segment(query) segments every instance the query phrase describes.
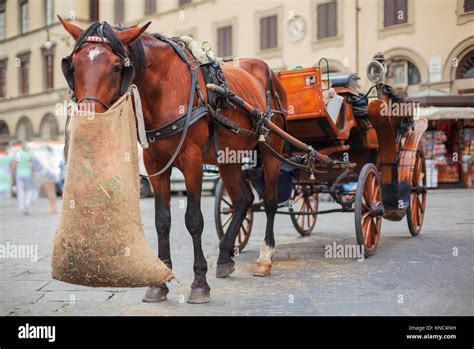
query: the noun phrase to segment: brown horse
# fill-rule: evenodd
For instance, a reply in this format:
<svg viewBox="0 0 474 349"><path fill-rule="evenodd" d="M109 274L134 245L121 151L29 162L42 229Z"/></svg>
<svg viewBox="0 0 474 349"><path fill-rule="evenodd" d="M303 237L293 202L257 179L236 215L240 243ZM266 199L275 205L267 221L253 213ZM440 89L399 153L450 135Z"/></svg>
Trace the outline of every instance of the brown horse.
<svg viewBox="0 0 474 349"><path fill-rule="evenodd" d="M203 228L203 218L200 205L203 170L203 163L218 165L221 177L233 203L234 215L226 233L220 243L220 253L218 258L216 276L220 278L226 277L234 271L234 244L240 226L253 201L253 195L244 177L241 163L217 163L213 143L203 152L213 126L211 118L207 116L193 124L173 165L180 169L184 175L187 192L187 206L185 216L185 224L192 238L194 250L194 278L188 303L205 303L210 301L210 288L206 280L207 262L203 253L201 239ZM190 94L191 77L189 69L171 46L156 35L143 34L150 23L144 26L129 28L112 28L107 24L101 27L107 35L116 37L124 47L136 70L134 81L140 92L146 129L155 129L177 118L186 107ZM95 105L97 111L101 111L120 97L122 59L109 43L85 41L83 35L98 35L61 20L64 27L79 42L71 58L70 64L74 71L73 81L74 92L78 101ZM261 110L265 110L266 104L265 92L269 78L269 68L265 62L255 59L243 59L236 62L225 64L223 69L231 90ZM262 244L254 275L259 276L269 276L275 243L273 226L277 205L277 185L281 163L264 150L260 149L264 172L265 188L264 201L267 220L265 238ZM162 174L150 178L155 194L155 223L158 236L158 257L171 268L170 243L169 239L171 219L170 210L170 181L171 167ZM148 174L156 173L165 166L176 149L180 134L154 141L144 152L144 161ZM218 134L218 149L243 150L253 150L258 148L256 139L237 135L221 127ZM221 111L225 116L249 130L253 129L253 122L248 114L235 107ZM165 300L169 289L163 284L148 289L144 298L144 302L156 302ZM275 74L271 72L272 83L281 100L283 107L286 108L286 94ZM283 149L283 141L272 134L266 140L275 149L281 153ZM198 71L198 83L206 100L207 96L203 75ZM273 121L281 128L284 124L284 115L275 114ZM193 59L188 49L182 49L189 61ZM274 110L278 107L273 96L270 104ZM141 45L141 51L136 49L136 44ZM110 43L115 42L111 36Z"/></svg>

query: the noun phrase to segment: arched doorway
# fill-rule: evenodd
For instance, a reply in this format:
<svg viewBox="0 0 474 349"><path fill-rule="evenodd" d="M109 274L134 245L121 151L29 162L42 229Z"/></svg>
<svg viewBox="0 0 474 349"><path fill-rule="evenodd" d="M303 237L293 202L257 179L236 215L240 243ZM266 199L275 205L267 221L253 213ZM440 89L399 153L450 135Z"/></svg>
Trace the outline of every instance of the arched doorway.
<svg viewBox="0 0 474 349"><path fill-rule="evenodd" d="M15 134L17 139L21 141L27 141L32 139L33 137L33 126L31 121L28 117L24 116L18 121L16 128L16 130Z"/></svg>
<svg viewBox="0 0 474 349"><path fill-rule="evenodd" d="M41 121L40 126L39 135L41 139L45 141L52 140L56 140L58 136L59 132L59 127L58 122L56 118L53 114L46 114Z"/></svg>
<svg viewBox="0 0 474 349"><path fill-rule="evenodd" d="M473 49L465 54L460 61L456 70L456 79L463 79L474 78L474 47Z"/></svg>
<svg viewBox="0 0 474 349"><path fill-rule="evenodd" d="M420 72L418 68L415 64L408 60L404 58L394 58L390 60L388 65L387 82L394 87L398 87L403 88L409 86L416 85L421 83L421 76Z"/></svg>
<svg viewBox="0 0 474 349"><path fill-rule="evenodd" d="M450 89L452 93L461 94L474 94L474 36L471 36L456 45L447 58L445 64L443 72L443 78L451 84Z"/></svg>

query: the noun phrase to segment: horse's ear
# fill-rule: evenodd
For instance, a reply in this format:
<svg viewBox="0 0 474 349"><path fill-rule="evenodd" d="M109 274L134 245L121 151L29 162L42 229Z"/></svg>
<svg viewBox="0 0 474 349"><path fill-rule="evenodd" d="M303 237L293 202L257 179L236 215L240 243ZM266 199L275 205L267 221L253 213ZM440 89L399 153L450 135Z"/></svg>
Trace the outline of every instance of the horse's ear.
<svg viewBox="0 0 474 349"><path fill-rule="evenodd" d="M65 29L74 39L75 40L77 40L80 35L83 31L84 30L71 23L64 20L58 15L57 17Z"/></svg>
<svg viewBox="0 0 474 349"><path fill-rule="evenodd" d="M140 37L146 30L151 23L152 22L149 22L144 25L140 27L139 26L121 31L114 31L116 35L122 43L122 44L127 45L132 43L136 40L140 38Z"/></svg>

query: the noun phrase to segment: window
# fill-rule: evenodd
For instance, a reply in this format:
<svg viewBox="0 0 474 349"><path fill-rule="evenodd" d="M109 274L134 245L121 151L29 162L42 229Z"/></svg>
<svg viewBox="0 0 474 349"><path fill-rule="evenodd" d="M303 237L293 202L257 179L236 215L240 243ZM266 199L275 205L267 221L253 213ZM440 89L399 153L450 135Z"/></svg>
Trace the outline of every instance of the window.
<svg viewBox="0 0 474 349"><path fill-rule="evenodd" d="M232 26L226 26L217 29L217 39L218 47L217 53L219 57L231 57L233 53L232 52Z"/></svg>
<svg viewBox="0 0 474 349"><path fill-rule="evenodd" d="M7 71L6 68L7 64L7 60L5 59L1 61L0 62L0 98L5 98L6 96L6 75Z"/></svg>
<svg viewBox="0 0 474 349"><path fill-rule="evenodd" d="M28 117L24 116L19 120L19 121L16 127L16 138L23 141L30 140L33 138L33 127L32 123Z"/></svg>
<svg viewBox="0 0 474 349"><path fill-rule="evenodd" d="M49 26L53 23L54 15L54 0L44 0L45 2L45 23L48 27Z"/></svg>
<svg viewBox="0 0 474 349"><path fill-rule="evenodd" d="M277 24L277 20L278 16L274 15L272 16L264 17L260 19L260 49L263 50L274 48L278 46Z"/></svg>
<svg viewBox="0 0 474 349"><path fill-rule="evenodd" d="M19 70L20 74L19 75L19 94L21 95L25 95L29 93L29 66L30 54L28 53L22 55L18 57L20 63Z"/></svg>
<svg viewBox="0 0 474 349"><path fill-rule="evenodd" d="M56 140L59 134L58 130L59 128L58 122L55 116L51 114L46 114L41 121L40 126L39 134L41 139L45 141L54 140Z"/></svg>
<svg viewBox="0 0 474 349"><path fill-rule="evenodd" d="M124 0L115 0L114 9L114 19L116 24L122 24L124 21Z"/></svg>
<svg viewBox="0 0 474 349"><path fill-rule="evenodd" d="M45 84L45 88L46 90L50 90L54 89L54 54L52 53L48 53L44 56L44 60Z"/></svg>
<svg viewBox="0 0 474 349"><path fill-rule="evenodd" d="M146 17L148 15L154 14L156 11L156 0L145 0L145 13Z"/></svg>
<svg viewBox="0 0 474 349"><path fill-rule="evenodd" d="M27 32L28 30L29 25L28 2L27 0L20 0L19 5L20 3L20 32L23 34Z"/></svg>
<svg viewBox="0 0 474 349"><path fill-rule="evenodd" d="M388 69L387 80L389 84L395 87L403 87L420 84L421 80L421 76L418 69L415 65L410 62L405 60L395 61L389 65Z"/></svg>
<svg viewBox="0 0 474 349"><path fill-rule="evenodd" d="M99 0L89 0L89 20L94 22L99 20Z"/></svg>
<svg viewBox="0 0 474 349"><path fill-rule="evenodd" d="M474 50L472 50L466 54L461 60L456 71L456 79L459 79L474 78Z"/></svg>
<svg viewBox="0 0 474 349"><path fill-rule="evenodd" d="M330 2L322 3L317 6L317 38L322 39L337 36L337 1L332 1Z"/></svg>
<svg viewBox="0 0 474 349"><path fill-rule="evenodd" d="M6 0L0 0L0 41L5 39L5 24L6 26L5 20L6 4Z"/></svg>
<svg viewBox="0 0 474 349"><path fill-rule="evenodd" d="M191 3L191 0L179 0L179 6L181 6Z"/></svg>
<svg viewBox="0 0 474 349"><path fill-rule="evenodd" d="M400 24L407 23L408 19L408 3L407 5L408 0L384 0L384 26L386 27Z"/></svg>
<svg viewBox="0 0 474 349"><path fill-rule="evenodd" d="M474 0L464 0L464 12L473 12L474 10Z"/></svg>

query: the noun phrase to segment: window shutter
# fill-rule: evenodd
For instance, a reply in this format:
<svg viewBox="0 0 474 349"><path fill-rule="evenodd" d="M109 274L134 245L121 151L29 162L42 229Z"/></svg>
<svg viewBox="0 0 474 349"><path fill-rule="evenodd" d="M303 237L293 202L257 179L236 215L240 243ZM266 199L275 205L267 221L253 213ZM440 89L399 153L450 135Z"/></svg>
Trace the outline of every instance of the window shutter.
<svg viewBox="0 0 474 349"><path fill-rule="evenodd" d="M145 5L145 15L150 15L155 13L156 11L156 0L146 0Z"/></svg>
<svg viewBox="0 0 474 349"><path fill-rule="evenodd" d="M278 32L277 21L277 15L266 17L260 19L260 48L263 50L271 48L274 48L278 46L278 35L277 30Z"/></svg>
<svg viewBox="0 0 474 349"><path fill-rule="evenodd" d="M278 46L277 33L277 16L273 16L271 17L270 18L270 47L276 47Z"/></svg>
<svg viewBox="0 0 474 349"><path fill-rule="evenodd" d="M408 0L384 0L384 26L386 27L403 23L407 23L408 19Z"/></svg>
<svg viewBox="0 0 474 349"><path fill-rule="evenodd" d="M114 19L116 24L123 24L124 20L124 0L115 0L114 11L115 18Z"/></svg>
<svg viewBox="0 0 474 349"><path fill-rule="evenodd" d="M89 0L89 19L94 22L99 20L99 0Z"/></svg>
<svg viewBox="0 0 474 349"><path fill-rule="evenodd" d="M46 86L45 86L47 90L50 90L54 88L54 55L52 54L47 54L45 57L45 65L46 81Z"/></svg>
<svg viewBox="0 0 474 349"><path fill-rule="evenodd" d="M217 33L218 39L218 50L217 52L219 57L228 57L232 56L232 26L228 26L220 28L219 28Z"/></svg>
<svg viewBox="0 0 474 349"><path fill-rule="evenodd" d="M396 5L396 11L395 16L396 20L396 24L406 23L407 22L408 14L408 8L407 4L408 0L396 0L397 4ZM400 19L399 16L400 12L402 15L402 17Z"/></svg>
<svg viewBox="0 0 474 349"><path fill-rule="evenodd" d="M395 1L397 0L384 0L384 26L386 27L391 26L395 24L395 14L396 10Z"/></svg>
<svg viewBox="0 0 474 349"><path fill-rule="evenodd" d="M328 35L327 29L327 25L328 17L326 4L319 4L317 7L318 28L318 39L326 38Z"/></svg>
<svg viewBox="0 0 474 349"><path fill-rule="evenodd" d="M328 37L332 37L337 35L337 2L334 1L327 4L328 14Z"/></svg>
<svg viewBox="0 0 474 349"><path fill-rule="evenodd" d="M317 38L320 39L337 36L337 1L332 1L324 3L317 5Z"/></svg>
<svg viewBox="0 0 474 349"><path fill-rule="evenodd" d="M474 11L474 0L464 0L464 12L469 12Z"/></svg>
<svg viewBox="0 0 474 349"><path fill-rule="evenodd" d="M6 61L2 61L1 63L0 61L0 98L4 98L6 95Z"/></svg>

